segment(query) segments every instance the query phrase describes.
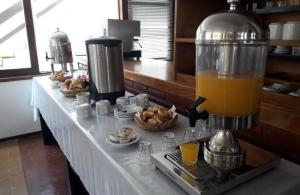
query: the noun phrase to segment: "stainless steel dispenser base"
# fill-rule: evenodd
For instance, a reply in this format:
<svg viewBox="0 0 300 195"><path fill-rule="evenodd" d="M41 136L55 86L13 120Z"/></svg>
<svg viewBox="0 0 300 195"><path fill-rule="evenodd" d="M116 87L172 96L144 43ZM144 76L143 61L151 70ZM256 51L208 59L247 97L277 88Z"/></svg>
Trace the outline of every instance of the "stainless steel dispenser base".
<svg viewBox="0 0 300 195"><path fill-rule="evenodd" d="M174 181L190 194L195 195L203 195L218 194L234 187L275 167L280 164L280 158L273 154L254 146L255 147L251 147L250 156L247 156L248 160L246 162L241 168L231 171L226 174L226 178L224 179L222 174L208 165L203 158L202 152L199 156L199 159L197 165L191 166L187 166L182 162L181 158L181 154L179 150L172 152L165 152L157 153L152 155L152 161L156 167L166 174L170 178ZM256 151L252 148L257 148L263 151L264 154L266 154L267 158L259 162L251 160L251 158L254 158ZM247 143L246 145L252 145Z"/></svg>

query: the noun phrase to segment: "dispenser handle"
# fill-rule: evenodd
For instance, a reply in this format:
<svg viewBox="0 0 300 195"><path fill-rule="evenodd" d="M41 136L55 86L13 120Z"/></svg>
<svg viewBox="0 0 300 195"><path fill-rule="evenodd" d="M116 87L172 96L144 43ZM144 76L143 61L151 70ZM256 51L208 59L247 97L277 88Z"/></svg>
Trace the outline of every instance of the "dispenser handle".
<svg viewBox="0 0 300 195"><path fill-rule="evenodd" d="M207 120L208 116L208 112L206 111L199 112L197 109L198 106L203 103L206 99L203 97L199 96L192 104L189 108L188 110L188 114L190 127L195 127L196 121L199 119Z"/></svg>
<svg viewBox="0 0 300 195"><path fill-rule="evenodd" d="M189 109L189 110L194 109L195 109L206 100L204 97L199 96L192 104Z"/></svg>

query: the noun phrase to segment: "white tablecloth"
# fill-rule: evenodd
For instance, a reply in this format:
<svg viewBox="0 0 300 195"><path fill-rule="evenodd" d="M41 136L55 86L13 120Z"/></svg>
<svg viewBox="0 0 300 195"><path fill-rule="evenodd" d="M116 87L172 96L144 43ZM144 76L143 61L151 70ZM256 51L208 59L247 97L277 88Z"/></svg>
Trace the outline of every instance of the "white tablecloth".
<svg viewBox="0 0 300 195"><path fill-rule="evenodd" d="M58 143L61 149L91 195L95 194L114 195L133 195L137 194L146 195L150 194L157 195L181 195L187 193L161 172L153 168L140 165L137 160L138 144L122 148L117 148L110 145L105 140L108 135L122 127L133 127L142 137L152 141L154 152L160 151L161 147L163 132L148 132L140 129L135 125L134 121L121 121L114 118L112 113L97 119L93 109L93 115L90 119L77 120L73 102L74 98L67 98L62 95L59 90L51 87L51 82L46 75L42 77L37 77L33 79L32 103L35 108L39 110ZM294 194L300 193L300 167L283 159L281 165L276 169L243 184L231 190L226 192L226 194ZM184 131L188 126L188 121L186 117L179 115L178 125L172 130L175 134L177 140L181 139Z"/></svg>

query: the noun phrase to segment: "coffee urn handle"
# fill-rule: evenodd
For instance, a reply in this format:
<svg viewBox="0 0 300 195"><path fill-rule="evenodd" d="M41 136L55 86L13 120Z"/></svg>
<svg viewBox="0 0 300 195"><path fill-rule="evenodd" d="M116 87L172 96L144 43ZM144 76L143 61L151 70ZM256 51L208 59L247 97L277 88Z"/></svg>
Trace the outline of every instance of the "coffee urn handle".
<svg viewBox="0 0 300 195"><path fill-rule="evenodd" d="M203 103L206 99L203 97L199 96L192 104L189 108L188 110L188 114L190 127L195 127L196 121L200 119L207 120L208 118L208 112L206 111L199 112L197 109L198 106Z"/></svg>

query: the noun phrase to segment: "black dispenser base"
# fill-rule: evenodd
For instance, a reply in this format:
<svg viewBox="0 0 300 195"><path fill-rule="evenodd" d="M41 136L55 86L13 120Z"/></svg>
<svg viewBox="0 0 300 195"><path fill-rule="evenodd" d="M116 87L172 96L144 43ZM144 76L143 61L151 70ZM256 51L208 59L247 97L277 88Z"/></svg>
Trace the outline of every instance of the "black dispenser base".
<svg viewBox="0 0 300 195"><path fill-rule="evenodd" d="M123 90L119 91L110 93L97 93L95 94L91 93L91 98L96 101L103 100L109 100L111 103L111 105L115 105L116 103L116 99L119 97L125 96L125 90Z"/></svg>

